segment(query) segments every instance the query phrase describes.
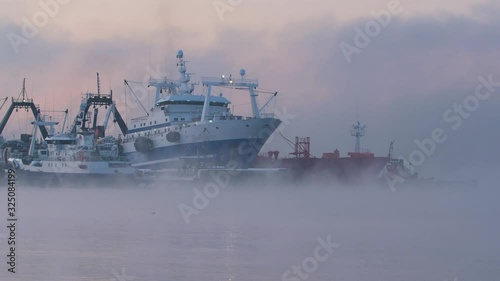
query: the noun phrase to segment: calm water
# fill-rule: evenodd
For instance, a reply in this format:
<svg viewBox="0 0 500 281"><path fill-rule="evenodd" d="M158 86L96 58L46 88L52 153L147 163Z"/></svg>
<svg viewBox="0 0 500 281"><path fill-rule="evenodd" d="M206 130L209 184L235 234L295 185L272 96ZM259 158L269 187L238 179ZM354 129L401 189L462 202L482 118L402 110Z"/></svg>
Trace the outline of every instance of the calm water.
<svg viewBox="0 0 500 281"><path fill-rule="evenodd" d="M17 262L17 274L7 273L6 256L6 191L2 187L0 199L1 251L0 280L104 280L108 281L209 280L282 280L282 274L312 255L318 245L317 238L325 239L330 235L332 241L341 244L326 260L317 263L317 268L306 277L289 280L415 281L472 280L500 280L500 205L498 201L500 193L493 185L484 185L474 188L400 189L393 193L388 188L358 187L354 189L333 189L314 186L262 188L226 188L197 215L192 215L190 225L186 224L178 208L179 203L192 204L193 192L192 187L164 184L151 188L23 188L18 191Z"/></svg>

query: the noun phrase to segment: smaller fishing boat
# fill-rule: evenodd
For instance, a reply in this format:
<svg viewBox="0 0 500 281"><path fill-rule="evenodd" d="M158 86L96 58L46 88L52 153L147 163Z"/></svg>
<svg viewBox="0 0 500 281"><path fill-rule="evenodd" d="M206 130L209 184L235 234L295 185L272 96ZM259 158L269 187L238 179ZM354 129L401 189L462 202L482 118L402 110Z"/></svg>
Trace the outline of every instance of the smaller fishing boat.
<svg viewBox="0 0 500 281"><path fill-rule="evenodd" d="M122 184L147 178L143 172L132 167L130 162L122 155L120 146L115 139L107 137L98 139L92 130L73 133L50 135L45 140L41 148L35 150L36 134L38 125L54 127L58 122L35 121L33 135L29 151L29 156L25 158L9 158L8 162L18 173L17 179L31 184L42 185L52 184L65 185L93 185L105 183Z"/></svg>
<svg viewBox="0 0 500 281"><path fill-rule="evenodd" d="M89 93L84 94L80 106L80 110L75 118L74 123L68 132L64 132L66 120L66 114L63 123L61 133L56 133L54 128L59 122L45 121L38 110L34 110L35 120L32 124L33 130L28 155L20 157L7 157L8 164L16 170L18 181L39 186L49 185L68 186L123 186L153 179L148 171L135 169L124 155L120 140L112 137L105 137L105 129L111 115L125 132L126 127L112 99L112 91L108 94L101 94L100 87L99 75L97 72L97 94ZM102 126L97 126L98 108L103 106L107 109L106 117ZM37 134L39 130L43 138L42 143L37 143ZM88 111L93 107L93 115Z"/></svg>

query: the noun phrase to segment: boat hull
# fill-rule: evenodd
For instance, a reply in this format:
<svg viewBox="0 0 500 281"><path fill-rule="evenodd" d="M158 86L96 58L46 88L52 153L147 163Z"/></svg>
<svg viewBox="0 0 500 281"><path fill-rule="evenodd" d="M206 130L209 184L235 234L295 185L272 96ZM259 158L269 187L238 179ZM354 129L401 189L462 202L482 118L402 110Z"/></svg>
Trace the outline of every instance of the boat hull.
<svg viewBox="0 0 500 281"><path fill-rule="evenodd" d="M146 136L152 141L153 149L146 152L138 152L134 146L133 135L124 145L124 152L128 159L132 162L134 167L151 169L180 168L186 165L198 165L221 166L227 165L231 161L241 167L248 167L256 158L262 147L281 122L278 118L255 118L255 119L223 121L206 123L179 128L179 141L173 142L168 140L166 131L159 130Z"/></svg>
<svg viewBox="0 0 500 281"><path fill-rule="evenodd" d="M21 170L16 170L16 186L53 187L118 187L122 188L128 186L132 187L142 183L135 175L113 174L75 174L67 173L63 174L59 173L52 173L36 172Z"/></svg>
<svg viewBox="0 0 500 281"><path fill-rule="evenodd" d="M121 185L140 181L140 172L132 167L129 162L115 161L91 161L87 162L79 161L55 161L45 160L28 162L21 159L9 159L10 168L15 171L16 181L19 185L51 186L100 186Z"/></svg>
<svg viewBox="0 0 500 281"><path fill-rule="evenodd" d="M348 183L368 183L377 181L380 174L389 161L389 157L355 158L339 158L335 159L319 158L288 158L275 160L268 157L259 157L253 166L257 168L285 168L287 172L285 178L295 182L305 181L309 182L314 181L318 181Z"/></svg>

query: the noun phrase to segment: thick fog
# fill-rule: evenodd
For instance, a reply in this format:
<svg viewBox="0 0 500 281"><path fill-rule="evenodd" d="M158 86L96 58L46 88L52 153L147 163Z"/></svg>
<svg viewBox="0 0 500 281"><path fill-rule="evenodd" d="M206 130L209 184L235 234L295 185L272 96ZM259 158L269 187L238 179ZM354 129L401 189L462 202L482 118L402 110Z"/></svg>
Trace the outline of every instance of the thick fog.
<svg viewBox="0 0 500 281"><path fill-rule="evenodd" d="M500 231L497 219L500 210L496 201L500 193L495 182L485 174L477 186L399 186L393 191L383 184L345 186L340 184L289 183L255 184L234 182L220 188L218 193L204 190L205 184L160 182L147 186L70 187L24 187L18 189L18 272L14 275L7 272L5 262L1 265L0 274L3 280L119 280L123 270L135 280L383 280L387 281L412 280L491 280L500 274L498 266L500 245L497 241ZM331 252L323 248L318 252L322 259L311 260L320 241L331 243ZM305 266L310 272L302 270L303 276L293 274L293 265L304 268L303 262L309 258ZM2 254L6 252L6 234L4 229L0 246ZM0 209L6 209L6 200L1 200ZM196 212L186 214L187 206Z"/></svg>

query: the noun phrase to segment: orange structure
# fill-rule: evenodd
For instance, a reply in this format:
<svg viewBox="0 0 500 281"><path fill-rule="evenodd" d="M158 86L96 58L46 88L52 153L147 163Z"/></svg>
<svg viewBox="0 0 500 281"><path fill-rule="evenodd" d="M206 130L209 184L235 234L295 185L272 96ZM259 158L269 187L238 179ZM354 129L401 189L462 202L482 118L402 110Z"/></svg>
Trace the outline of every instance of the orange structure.
<svg viewBox="0 0 500 281"><path fill-rule="evenodd" d="M305 138L296 137L294 147L294 152L290 153L290 154L295 156L295 158L310 158L310 137L303 137Z"/></svg>
<svg viewBox="0 0 500 281"><path fill-rule="evenodd" d="M340 158L340 154L338 149L335 149L333 153L329 152L325 153L324 152L322 158L327 159L338 159Z"/></svg>

